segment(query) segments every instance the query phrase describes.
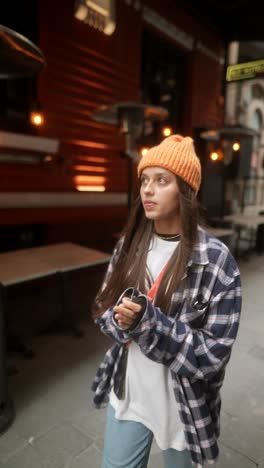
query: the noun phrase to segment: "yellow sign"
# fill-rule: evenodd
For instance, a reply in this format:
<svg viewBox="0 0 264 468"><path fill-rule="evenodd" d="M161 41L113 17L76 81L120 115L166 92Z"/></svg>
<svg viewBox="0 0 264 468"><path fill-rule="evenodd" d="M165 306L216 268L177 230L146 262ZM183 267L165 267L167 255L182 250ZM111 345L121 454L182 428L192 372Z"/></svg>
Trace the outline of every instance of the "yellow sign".
<svg viewBox="0 0 264 468"><path fill-rule="evenodd" d="M258 60L250 62L232 65L229 65L227 68L226 79L228 82L242 80L257 78L262 75L264 76L264 60L262 59L263 60Z"/></svg>

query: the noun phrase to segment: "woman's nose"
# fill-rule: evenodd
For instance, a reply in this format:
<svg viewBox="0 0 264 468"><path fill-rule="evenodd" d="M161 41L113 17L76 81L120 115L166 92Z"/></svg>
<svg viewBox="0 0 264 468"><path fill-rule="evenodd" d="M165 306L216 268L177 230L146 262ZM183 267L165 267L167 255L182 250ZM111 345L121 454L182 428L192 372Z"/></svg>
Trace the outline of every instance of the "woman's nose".
<svg viewBox="0 0 264 468"><path fill-rule="evenodd" d="M144 193L153 193L153 185L150 180L144 187Z"/></svg>

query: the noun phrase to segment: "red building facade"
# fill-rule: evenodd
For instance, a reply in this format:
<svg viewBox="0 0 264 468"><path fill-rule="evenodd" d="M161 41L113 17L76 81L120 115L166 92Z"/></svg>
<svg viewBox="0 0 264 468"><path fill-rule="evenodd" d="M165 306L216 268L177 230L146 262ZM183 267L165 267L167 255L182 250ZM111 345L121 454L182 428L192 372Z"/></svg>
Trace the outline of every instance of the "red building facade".
<svg viewBox="0 0 264 468"><path fill-rule="evenodd" d="M90 117L98 107L124 101L142 101L142 65L144 61L143 35L153 36L171 51L175 50L175 63L180 59L177 71L181 86L178 96L181 108L176 128L172 121L173 130L197 137L201 129L220 127L223 122L223 103L222 90L224 43L220 36L203 22L192 17L172 0L149 0L145 2L116 0L115 31L110 36L76 19L72 0L56 0L49 9L46 1L40 0L38 14L38 44L46 57L47 65L39 77L38 96L43 108L45 123L36 132L41 137L59 140L58 157L50 164L29 165L1 164L0 177L2 195L1 208L1 225L45 225L45 242L53 242L67 239L103 248L105 236L110 237L122 227L126 216L127 162L122 156L124 149L124 138L115 126L96 122ZM84 185L99 187L104 184L104 193L91 192L81 193L75 188ZM197 142L198 151L202 146Z"/></svg>

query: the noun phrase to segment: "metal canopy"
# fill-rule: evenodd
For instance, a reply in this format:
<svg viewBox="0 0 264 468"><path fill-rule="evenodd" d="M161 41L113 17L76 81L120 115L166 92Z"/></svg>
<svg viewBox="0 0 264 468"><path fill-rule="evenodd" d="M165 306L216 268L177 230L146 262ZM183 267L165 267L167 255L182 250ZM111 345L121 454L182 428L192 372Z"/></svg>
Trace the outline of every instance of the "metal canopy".
<svg viewBox="0 0 264 468"><path fill-rule="evenodd" d="M202 138L209 142L212 141L217 141L221 138L227 138L231 139L235 138L252 137L260 135L257 131L251 128L245 126L237 125L231 125L215 130L210 130L204 131L200 134L201 138Z"/></svg>
<svg viewBox="0 0 264 468"><path fill-rule="evenodd" d="M43 54L38 47L21 34L2 25L0 25L0 79L4 79L34 75L41 71L45 64L45 59Z"/></svg>
<svg viewBox="0 0 264 468"><path fill-rule="evenodd" d="M135 141L141 136L144 125L144 121L149 120L159 122L166 119L168 116L168 112L165 108L157 106L145 104L138 102L121 102L106 106L101 106L92 113L91 118L96 121L118 126L121 131L126 137L126 149L125 154L134 160L135 152Z"/></svg>
<svg viewBox="0 0 264 468"><path fill-rule="evenodd" d="M120 125L120 118L122 119L124 115L129 116L131 120L135 120L148 119L154 121L160 121L166 119L168 116L168 111L162 107L150 105L134 102L122 102L107 106L102 106L93 113L92 117L95 121L116 125Z"/></svg>

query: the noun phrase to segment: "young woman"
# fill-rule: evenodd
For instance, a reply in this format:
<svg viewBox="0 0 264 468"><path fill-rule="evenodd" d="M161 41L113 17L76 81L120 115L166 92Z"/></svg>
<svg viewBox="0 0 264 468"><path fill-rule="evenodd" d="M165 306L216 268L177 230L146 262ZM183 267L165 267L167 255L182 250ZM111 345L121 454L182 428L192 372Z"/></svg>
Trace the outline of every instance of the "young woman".
<svg viewBox="0 0 264 468"><path fill-rule="evenodd" d="M140 192L125 230L113 254L104 283L96 299L96 321L103 333L111 337L114 343L97 372L93 385L95 406L100 407L110 399L108 407L102 468L146 468L153 436L164 455L164 467L169 468L179 468L202 467L205 461L214 462L218 456L219 416L221 403L220 390L238 328L241 305L240 275L234 259L225 245L210 235L198 225L198 212L196 196L201 182L201 168L191 138L174 135L167 138L159 145L149 150L139 163Z"/></svg>

